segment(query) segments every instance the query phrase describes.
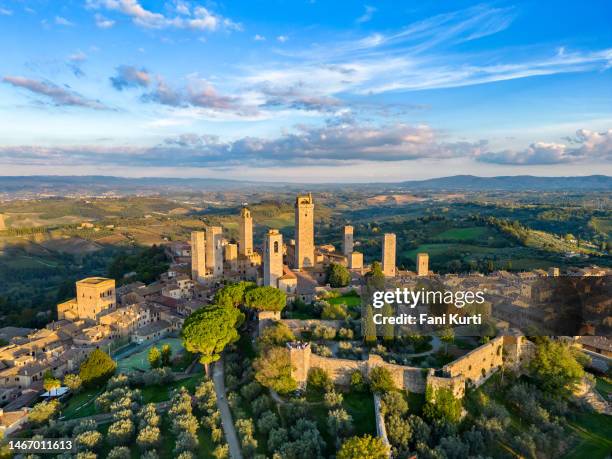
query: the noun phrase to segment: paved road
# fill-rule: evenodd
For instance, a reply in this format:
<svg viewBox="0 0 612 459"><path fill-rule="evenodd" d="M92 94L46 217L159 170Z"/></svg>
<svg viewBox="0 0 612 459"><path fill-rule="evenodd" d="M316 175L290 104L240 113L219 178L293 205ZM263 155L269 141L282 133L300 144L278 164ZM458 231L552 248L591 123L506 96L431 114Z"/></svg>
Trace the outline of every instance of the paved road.
<svg viewBox="0 0 612 459"><path fill-rule="evenodd" d="M242 455L240 445L233 421L229 405L227 401L224 379L223 364L221 359L213 365L213 379L217 400L217 405L221 414L222 424L226 440L229 446L230 456L233 459L242 459Z"/></svg>

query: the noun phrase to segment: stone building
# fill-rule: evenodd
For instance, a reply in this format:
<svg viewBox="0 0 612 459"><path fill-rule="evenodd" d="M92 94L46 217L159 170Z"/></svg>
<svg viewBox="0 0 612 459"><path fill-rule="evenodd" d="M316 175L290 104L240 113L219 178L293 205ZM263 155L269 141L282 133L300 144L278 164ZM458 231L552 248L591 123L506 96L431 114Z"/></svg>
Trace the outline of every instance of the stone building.
<svg viewBox="0 0 612 459"><path fill-rule="evenodd" d="M97 322L100 316L109 309L114 309L116 305L115 280L101 277L91 277L76 282L76 297L63 303L57 304L58 320L65 319L74 321L81 319Z"/></svg>
<svg viewBox="0 0 612 459"><path fill-rule="evenodd" d="M223 276L223 244L222 227L218 226L208 226L206 229L206 266L212 273L213 277L217 278Z"/></svg>
<svg viewBox="0 0 612 459"><path fill-rule="evenodd" d="M310 192L308 195L299 195L296 197L295 210L295 253L294 268L299 269L306 267L313 267L315 263L314 228L314 201Z"/></svg>
<svg viewBox="0 0 612 459"><path fill-rule="evenodd" d="M238 245L233 243L229 243L224 246L225 260L228 268L230 272L234 273L238 271Z"/></svg>
<svg viewBox="0 0 612 459"><path fill-rule="evenodd" d="M363 268L363 254L360 252L351 252L348 256L348 265L349 269L360 270Z"/></svg>
<svg viewBox="0 0 612 459"><path fill-rule="evenodd" d="M206 275L206 247L205 232L201 231L195 231L191 233L191 264L192 278L194 282L204 283Z"/></svg>
<svg viewBox="0 0 612 459"><path fill-rule="evenodd" d="M353 226L345 225L343 231L343 253L345 256L350 258L350 255L353 251L354 245L353 234L353 230L354 232Z"/></svg>
<svg viewBox="0 0 612 459"><path fill-rule="evenodd" d="M283 274L283 247L282 234L276 229L270 229L267 234L264 243L264 258L263 262L264 274L264 285L278 288L278 280Z"/></svg>
<svg viewBox="0 0 612 459"><path fill-rule="evenodd" d="M429 255L426 253L419 253L418 252L416 261L417 269L417 275L420 276L428 276L429 274Z"/></svg>
<svg viewBox="0 0 612 459"><path fill-rule="evenodd" d="M393 233L385 233L383 241L382 258L382 269L385 276L390 277L395 277L396 273L396 235Z"/></svg>
<svg viewBox="0 0 612 459"><path fill-rule="evenodd" d="M247 257L253 254L253 221L250 210L246 206L242 208L240 215L239 228L239 254Z"/></svg>

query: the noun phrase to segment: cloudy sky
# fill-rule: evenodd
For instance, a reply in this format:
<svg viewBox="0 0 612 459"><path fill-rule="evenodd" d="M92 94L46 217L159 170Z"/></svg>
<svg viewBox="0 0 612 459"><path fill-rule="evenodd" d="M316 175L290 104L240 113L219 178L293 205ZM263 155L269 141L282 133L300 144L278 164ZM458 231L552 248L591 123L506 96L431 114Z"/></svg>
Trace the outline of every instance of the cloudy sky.
<svg viewBox="0 0 612 459"><path fill-rule="evenodd" d="M7 175L37 174L205 177L308 181L388 181L462 174L487 175L583 175L612 172L612 7L608 0L575 2L525 1L482 3L440 0L359 2L312 0L275 1L31 0L0 0L0 173Z"/></svg>

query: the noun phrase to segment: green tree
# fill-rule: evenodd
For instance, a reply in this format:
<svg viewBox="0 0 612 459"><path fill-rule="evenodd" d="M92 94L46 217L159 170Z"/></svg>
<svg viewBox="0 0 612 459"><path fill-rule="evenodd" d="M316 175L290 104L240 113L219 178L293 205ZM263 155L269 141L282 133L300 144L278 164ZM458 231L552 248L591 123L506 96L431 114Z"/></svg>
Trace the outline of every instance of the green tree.
<svg viewBox="0 0 612 459"><path fill-rule="evenodd" d="M162 360L161 353L157 346L152 346L154 347L151 347L148 353L148 360L151 367L152 368L159 368L162 364Z"/></svg>
<svg viewBox="0 0 612 459"><path fill-rule="evenodd" d="M214 303L220 305L236 307L245 302L245 294L247 290L255 287L255 284L251 282L246 282L245 281L227 285L216 292L214 299Z"/></svg>
<svg viewBox="0 0 612 459"><path fill-rule="evenodd" d="M331 287L336 288L345 287L349 285L351 279L351 275L349 270L345 266L335 263L331 263L327 269L327 281Z"/></svg>
<svg viewBox="0 0 612 459"><path fill-rule="evenodd" d="M94 349L80 367L79 376L86 387L91 387L98 386L102 384L113 375L116 369L116 364L108 354L99 349Z"/></svg>
<svg viewBox="0 0 612 459"><path fill-rule="evenodd" d="M537 380L542 387L551 393L572 391L584 376L584 369L576 359L568 345L548 338L544 338L537 344L535 355L530 362L529 368L533 377Z"/></svg>
<svg viewBox="0 0 612 459"><path fill-rule="evenodd" d="M245 294L245 303L247 307L262 311L282 311L286 304L286 293L274 287L266 286L263 287L258 287L247 290Z"/></svg>
<svg viewBox="0 0 612 459"><path fill-rule="evenodd" d="M343 320L348 317L348 313L346 305L342 304L332 304L325 301L321 314L321 318L325 320Z"/></svg>
<svg viewBox="0 0 612 459"><path fill-rule="evenodd" d="M431 420L438 420L442 419L454 423L460 419L462 407L462 404L460 399L455 398L451 390L446 388L441 388L435 389L429 385L426 390L426 403L423 409L424 415Z"/></svg>
<svg viewBox="0 0 612 459"><path fill-rule="evenodd" d="M266 350L263 355L255 360L253 364L256 380L264 386L274 390L279 393L286 394L291 392L297 389L297 383L291 376L292 367L288 350L280 347L273 347Z"/></svg>
<svg viewBox="0 0 612 459"><path fill-rule="evenodd" d="M311 367L308 373L307 380L307 385L309 389L313 389L323 391L333 387L331 379L327 371L321 368L317 367Z"/></svg>
<svg viewBox="0 0 612 459"><path fill-rule="evenodd" d="M368 435L360 437L353 437L345 441L342 445L336 457L338 459L386 459L389 455L389 447L385 444L381 438L375 438Z"/></svg>
<svg viewBox="0 0 612 459"><path fill-rule="evenodd" d="M295 336L288 326L281 322L276 322L264 329L259 338L259 343L264 346L282 346L287 342L295 340Z"/></svg>
<svg viewBox="0 0 612 459"><path fill-rule="evenodd" d="M43 376L43 386L46 391L51 391L60 387L61 387L61 381L53 376L52 372L50 370L46 370Z"/></svg>
<svg viewBox="0 0 612 459"><path fill-rule="evenodd" d="M394 340L395 330L395 326L387 321L388 322L382 325L382 334L384 342L390 342ZM381 312L384 317L394 317L394 309L389 303L385 303L383 307Z"/></svg>
<svg viewBox="0 0 612 459"><path fill-rule="evenodd" d="M161 349L161 365L164 367L170 366L171 362L172 352L172 350L169 344L164 344Z"/></svg>
<svg viewBox="0 0 612 459"><path fill-rule="evenodd" d="M392 376L390 372L387 368L381 366L377 366L371 370L369 375L370 387L373 392L378 393L383 393L391 391L395 389L395 384L393 380Z"/></svg>
<svg viewBox="0 0 612 459"><path fill-rule="evenodd" d="M64 385L70 389L73 393L78 393L81 389L82 385L82 381L79 375L75 374L66 374L64 377Z"/></svg>
<svg viewBox="0 0 612 459"><path fill-rule="evenodd" d="M33 423L38 425L43 424L46 422L58 412L59 408L59 401L55 399L48 401L39 403L33 406L33 407L28 414L28 420Z"/></svg>
<svg viewBox="0 0 612 459"><path fill-rule="evenodd" d="M236 328L244 321L244 315L237 308L225 306L212 305L212 306L202 308L196 311L185 320L181 334L185 347L190 352L201 354L200 361L207 365L218 360L222 352L227 345L237 341L240 338Z"/></svg>
<svg viewBox="0 0 612 459"><path fill-rule="evenodd" d="M372 305L367 305L363 308L365 309L362 319L362 326L364 342L369 345L375 344L377 340L376 329L376 325L374 322L374 314Z"/></svg>

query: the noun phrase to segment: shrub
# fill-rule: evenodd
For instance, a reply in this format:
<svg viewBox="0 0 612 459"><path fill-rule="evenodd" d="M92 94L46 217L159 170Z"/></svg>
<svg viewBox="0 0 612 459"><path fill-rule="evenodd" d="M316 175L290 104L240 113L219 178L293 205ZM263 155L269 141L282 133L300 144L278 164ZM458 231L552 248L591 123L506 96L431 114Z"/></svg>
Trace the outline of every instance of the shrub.
<svg viewBox="0 0 612 459"><path fill-rule="evenodd" d="M309 370L307 380L307 387L312 388L318 390L326 390L334 386L327 372L321 368L314 367Z"/></svg>
<svg viewBox="0 0 612 459"><path fill-rule="evenodd" d="M370 371L369 377L370 387L373 392L378 393L382 393L391 391L395 389L395 384L391 375L390 371L386 368L381 366L377 366Z"/></svg>
<svg viewBox="0 0 612 459"><path fill-rule="evenodd" d="M99 349L96 349L91 352L87 358L82 364L79 371L79 376L85 386L90 387L100 386L113 375L116 369L116 365L109 355Z"/></svg>
<svg viewBox="0 0 612 459"><path fill-rule="evenodd" d="M131 455L130 451L127 447L121 446L119 447L115 447L109 451L108 456L107 454L107 459L130 459Z"/></svg>

